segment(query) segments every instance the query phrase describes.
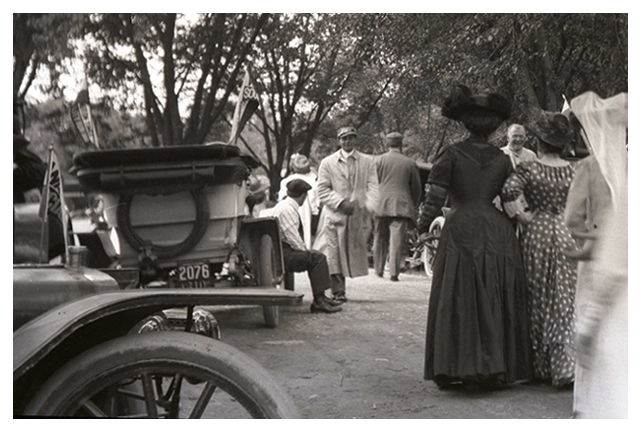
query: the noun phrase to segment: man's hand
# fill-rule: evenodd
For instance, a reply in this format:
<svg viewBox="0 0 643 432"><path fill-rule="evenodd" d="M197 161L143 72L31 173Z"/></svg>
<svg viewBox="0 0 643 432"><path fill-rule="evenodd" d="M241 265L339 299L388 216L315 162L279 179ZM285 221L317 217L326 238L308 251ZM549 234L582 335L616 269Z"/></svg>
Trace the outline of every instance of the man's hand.
<svg viewBox="0 0 643 432"><path fill-rule="evenodd" d="M419 237L419 241L422 243L425 243L430 240L434 237L431 233L427 232L423 232Z"/></svg>
<svg viewBox="0 0 643 432"><path fill-rule="evenodd" d="M343 200L340 204L337 210L346 215L350 215L353 213L354 209L355 206L353 202L348 200Z"/></svg>

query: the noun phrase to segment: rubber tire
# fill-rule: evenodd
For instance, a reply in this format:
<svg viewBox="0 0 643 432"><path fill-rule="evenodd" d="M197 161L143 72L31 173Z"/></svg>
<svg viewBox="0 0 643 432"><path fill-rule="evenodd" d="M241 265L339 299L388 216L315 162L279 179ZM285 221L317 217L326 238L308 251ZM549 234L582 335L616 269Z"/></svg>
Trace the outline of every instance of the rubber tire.
<svg viewBox="0 0 643 432"><path fill-rule="evenodd" d="M273 261L274 257L274 251L272 238L268 235L263 235L260 240L259 262L257 279L259 286L274 286L274 273L273 269L274 265ZM278 326L279 322L279 306L262 305L265 324L270 328L274 328Z"/></svg>
<svg viewBox="0 0 643 432"><path fill-rule="evenodd" d="M114 384L110 379L119 381L117 374L130 370L134 375L143 367L169 365L176 368L177 373L185 373L190 370L203 374L241 402L246 410L255 418L299 418L299 413L290 397L264 368L248 356L235 348L214 339L192 333L168 331L126 336L106 342L89 350L70 361L49 378L27 405L24 414L31 416L65 416L73 414L73 405L89 391L97 392Z"/></svg>
<svg viewBox="0 0 643 432"><path fill-rule="evenodd" d="M432 269L435 257L430 248L424 244L422 254L422 260L424 267L425 272L428 277L432 277L433 273L433 269ZM440 216L435 219L431 224L429 228L429 233L435 236L439 239L444 223L444 217ZM436 242L435 249L437 249L437 240Z"/></svg>
<svg viewBox="0 0 643 432"><path fill-rule="evenodd" d="M152 251L159 259L165 259L177 256L190 251L196 246L206 233L210 220L210 213L208 200L203 189L189 190L194 200L196 217L191 231L187 237L182 241L174 245L164 246L152 245ZM146 241L137 234L131 225L130 215L130 211L133 195L121 196L118 204L117 215L118 228L125 241L136 251L141 251Z"/></svg>

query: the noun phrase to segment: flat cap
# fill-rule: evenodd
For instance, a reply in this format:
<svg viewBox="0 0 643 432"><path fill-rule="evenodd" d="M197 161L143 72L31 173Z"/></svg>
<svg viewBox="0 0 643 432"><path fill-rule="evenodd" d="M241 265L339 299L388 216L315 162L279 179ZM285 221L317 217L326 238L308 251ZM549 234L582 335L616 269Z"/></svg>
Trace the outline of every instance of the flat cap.
<svg viewBox="0 0 643 432"><path fill-rule="evenodd" d="M387 143L392 144L401 144L403 139L403 135L397 132L392 132L387 135L386 138Z"/></svg>
<svg viewBox="0 0 643 432"><path fill-rule="evenodd" d="M354 127L342 127L338 129L337 139L341 138L345 136L351 136L349 135L357 136L356 128Z"/></svg>
<svg viewBox="0 0 643 432"><path fill-rule="evenodd" d="M303 180L299 179L294 179L287 183L286 187L289 193L296 196L302 195L312 188L310 184Z"/></svg>

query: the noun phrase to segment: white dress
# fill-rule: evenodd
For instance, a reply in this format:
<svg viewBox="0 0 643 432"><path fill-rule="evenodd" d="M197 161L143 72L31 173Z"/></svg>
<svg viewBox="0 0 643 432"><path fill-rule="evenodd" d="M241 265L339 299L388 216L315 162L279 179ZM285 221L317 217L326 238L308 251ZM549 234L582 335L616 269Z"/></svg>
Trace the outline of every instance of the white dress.
<svg viewBox="0 0 643 432"><path fill-rule="evenodd" d="M578 362L584 369L576 384L574 402L575 418L628 418L628 191L626 137L628 113L627 92L603 100L592 92L587 92L571 100L571 109L582 124L587 137L587 143L598 162L600 170L608 185L613 202L613 211L607 216L605 229L601 231L595 250L592 265L594 271L593 282L588 288L585 306L578 316Z"/></svg>

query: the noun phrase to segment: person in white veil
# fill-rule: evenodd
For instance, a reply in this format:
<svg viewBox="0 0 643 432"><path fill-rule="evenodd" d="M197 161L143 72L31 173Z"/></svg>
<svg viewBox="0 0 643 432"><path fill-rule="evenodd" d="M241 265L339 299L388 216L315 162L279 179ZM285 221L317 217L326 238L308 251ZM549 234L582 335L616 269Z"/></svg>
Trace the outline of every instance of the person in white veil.
<svg viewBox="0 0 643 432"><path fill-rule="evenodd" d="M591 260L592 276L581 281L584 286L578 288L583 298L577 313L577 362L580 372L576 377L574 393L574 418L628 418L628 362L627 351L628 305L628 198L626 137L628 121L628 94L624 93L603 100L591 91L574 98L571 102L571 109L582 126L581 132L593 156L608 187L611 199L603 227L580 235L589 241L580 254L569 253L577 258Z"/></svg>

